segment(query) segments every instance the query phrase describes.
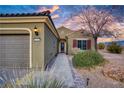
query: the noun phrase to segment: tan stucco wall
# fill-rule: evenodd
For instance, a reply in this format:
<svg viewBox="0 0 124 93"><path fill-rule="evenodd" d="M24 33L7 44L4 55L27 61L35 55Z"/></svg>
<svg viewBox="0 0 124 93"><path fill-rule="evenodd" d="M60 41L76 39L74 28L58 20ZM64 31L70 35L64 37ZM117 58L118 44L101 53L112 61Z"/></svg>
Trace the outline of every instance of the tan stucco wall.
<svg viewBox="0 0 124 93"><path fill-rule="evenodd" d="M69 54L73 54L80 51L83 51L79 49L74 49L73 46L73 40L75 39L79 40L77 39L82 40L91 40L91 48L93 51L94 47L93 38L86 36L82 36L84 35L80 32L82 31L79 31L75 32L69 35L68 38L68 52Z"/></svg>
<svg viewBox="0 0 124 93"><path fill-rule="evenodd" d="M57 29L61 39L65 39L67 41L67 45L65 45L69 48L67 49L66 49L68 53L69 54L73 54L82 50L78 49L74 49L73 46L73 40L76 39L85 39L83 40L87 39L85 40L91 40L91 49L94 50L94 42L92 37L86 36L81 33L83 31L75 31L75 32L69 29L64 27L61 27ZM66 37L67 35L67 39ZM60 46L59 45L59 47L60 47ZM60 51L60 48L59 49Z"/></svg>
<svg viewBox="0 0 124 93"><path fill-rule="evenodd" d="M53 23L50 18L51 17L45 16L23 16L21 17L0 17L0 28L6 28L4 29L10 28L8 29L12 28L16 29L17 28L21 30L15 32L14 33L22 33L20 32L24 30L22 30L23 29L28 30L32 31L31 32L31 39L30 39L32 43L31 44L31 53L29 53L33 56L30 57L32 62L31 61L31 66L29 67L34 68L38 67L43 69L42 70L44 69L44 65L45 63L43 62L46 62L45 57L48 54L52 51L53 54L52 56L50 55L47 57L49 61L53 56L56 52L58 48L56 48L57 46L54 48L56 49L51 49L51 51L46 51L49 53L45 54L46 53L45 49L47 48L44 48L48 46L46 45L50 43L55 39L59 40L59 36ZM33 31L35 26L37 27L39 34L40 35L36 36L34 31ZM52 45L51 43L52 46L51 46L46 49L49 49L50 47L54 47L53 43ZM49 28L49 29L45 26L47 25ZM40 39L40 41L35 41L39 39ZM52 34L50 37L49 34ZM55 46L56 44L56 40L55 42ZM1 31L3 32L2 29ZM46 35L45 37L43 36ZM14 32L11 32L12 33Z"/></svg>
<svg viewBox="0 0 124 93"><path fill-rule="evenodd" d="M61 39L65 39L66 41L66 52L69 54L73 54L80 51L83 51L79 49L74 49L73 46L73 40L75 39L79 39L83 40L81 39L87 40L91 40L91 49L94 50L94 41L92 37L86 36L82 34L84 33L80 33L83 31L75 31L75 32L69 29L62 26L63 27L61 27L57 29ZM61 47L59 42L59 50L60 52L60 47Z"/></svg>
<svg viewBox="0 0 124 93"><path fill-rule="evenodd" d="M45 62L44 60L45 64L44 63L45 67L55 56L57 53L57 47L58 49L57 45L58 41L57 43L57 38L55 36L50 30L46 24L44 27L45 31L44 36L45 36L44 43L45 41L44 46L45 44L44 49L44 56L45 54L44 58Z"/></svg>
<svg viewBox="0 0 124 93"><path fill-rule="evenodd" d="M61 39L65 39L66 35L70 34L71 33L73 32L69 29L62 26L63 27L58 28L57 30L59 34Z"/></svg>
<svg viewBox="0 0 124 93"><path fill-rule="evenodd" d="M94 50L93 41L93 39L91 38L86 37L84 38L69 38L68 41L68 54L74 54L78 52L82 51L82 50L75 48L77 49L73 48L73 40L91 40L91 49Z"/></svg>
<svg viewBox="0 0 124 93"><path fill-rule="evenodd" d="M42 67L43 69L42 65L43 67L44 57L44 23L12 23L6 24L2 23L1 25L0 23L0 28L27 28L31 30L32 32L32 67L40 67L41 68ZM37 37L35 35L34 31L33 31L35 24L37 27L39 32L39 36ZM41 41L37 42L36 43L33 39L36 38L41 38ZM16 32L17 31L13 32L16 33Z"/></svg>

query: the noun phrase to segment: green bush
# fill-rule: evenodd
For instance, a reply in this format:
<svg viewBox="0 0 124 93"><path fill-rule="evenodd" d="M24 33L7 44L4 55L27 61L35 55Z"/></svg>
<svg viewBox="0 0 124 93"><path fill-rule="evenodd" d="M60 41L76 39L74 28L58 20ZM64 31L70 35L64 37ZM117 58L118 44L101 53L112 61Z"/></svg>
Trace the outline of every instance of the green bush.
<svg viewBox="0 0 124 93"><path fill-rule="evenodd" d="M87 51L79 53L75 55L74 54L73 61L73 65L76 67L92 67L100 64L103 63L104 59L103 60L102 54L101 56L98 52L92 51Z"/></svg>
<svg viewBox="0 0 124 93"><path fill-rule="evenodd" d="M105 47L104 43L99 43L98 46L99 49L104 49Z"/></svg>
<svg viewBox="0 0 124 93"><path fill-rule="evenodd" d="M111 53L116 53L120 54L122 51L122 47L115 42L112 42L111 44L107 46L107 50Z"/></svg>

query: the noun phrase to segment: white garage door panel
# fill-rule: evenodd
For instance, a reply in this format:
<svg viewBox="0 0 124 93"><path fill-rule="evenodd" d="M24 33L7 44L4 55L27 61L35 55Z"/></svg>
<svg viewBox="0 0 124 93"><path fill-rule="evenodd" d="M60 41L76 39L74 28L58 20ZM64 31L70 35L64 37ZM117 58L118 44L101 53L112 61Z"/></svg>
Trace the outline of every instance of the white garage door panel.
<svg viewBox="0 0 124 93"><path fill-rule="evenodd" d="M24 68L22 67L26 68L24 67L29 67L29 35L0 35L0 66L3 67L19 67Z"/></svg>

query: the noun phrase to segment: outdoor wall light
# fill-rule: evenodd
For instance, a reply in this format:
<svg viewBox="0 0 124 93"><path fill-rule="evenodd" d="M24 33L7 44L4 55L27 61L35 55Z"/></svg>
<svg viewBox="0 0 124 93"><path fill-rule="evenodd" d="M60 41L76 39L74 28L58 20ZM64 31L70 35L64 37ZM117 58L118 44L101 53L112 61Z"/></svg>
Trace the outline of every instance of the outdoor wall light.
<svg viewBox="0 0 124 93"><path fill-rule="evenodd" d="M38 36L39 34L37 27L35 25L34 29L35 35Z"/></svg>

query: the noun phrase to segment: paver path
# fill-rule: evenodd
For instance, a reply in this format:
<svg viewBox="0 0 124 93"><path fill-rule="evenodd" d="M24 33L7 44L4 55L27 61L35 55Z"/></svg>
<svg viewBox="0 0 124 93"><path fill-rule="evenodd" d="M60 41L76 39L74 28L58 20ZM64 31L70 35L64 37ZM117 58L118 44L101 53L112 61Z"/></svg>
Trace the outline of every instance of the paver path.
<svg viewBox="0 0 124 93"><path fill-rule="evenodd" d="M87 80L83 78L85 77L83 76L81 76L81 75L77 73L76 69L73 67L72 60L73 56L70 56L68 55L69 62L71 67L73 77L75 86L73 87L78 88L83 88L87 86L87 84L86 86Z"/></svg>

